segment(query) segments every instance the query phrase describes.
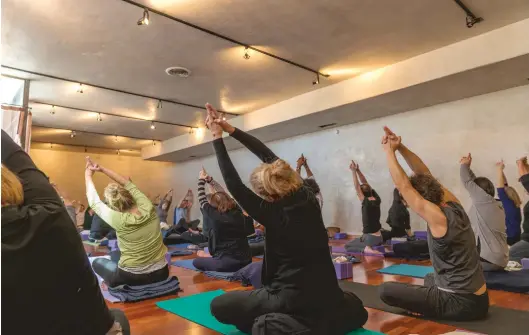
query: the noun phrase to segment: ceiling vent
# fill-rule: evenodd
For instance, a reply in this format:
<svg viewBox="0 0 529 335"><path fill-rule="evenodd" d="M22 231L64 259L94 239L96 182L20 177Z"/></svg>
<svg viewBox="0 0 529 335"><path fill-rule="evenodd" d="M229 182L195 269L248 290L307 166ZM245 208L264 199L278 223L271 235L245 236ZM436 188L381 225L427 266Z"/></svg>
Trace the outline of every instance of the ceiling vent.
<svg viewBox="0 0 529 335"><path fill-rule="evenodd" d="M331 127L336 125L338 123L332 123L328 124L321 125L318 127L322 129L326 128Z"/></svg>
<svg viewBox="0 0 529 335"><path fill-rule="evenodd" d="M185 68L181 67L170 67L165 70L165 72L170 76L177 76L182 78L186 78L190 76L191 72L191 71Z"/></svg>

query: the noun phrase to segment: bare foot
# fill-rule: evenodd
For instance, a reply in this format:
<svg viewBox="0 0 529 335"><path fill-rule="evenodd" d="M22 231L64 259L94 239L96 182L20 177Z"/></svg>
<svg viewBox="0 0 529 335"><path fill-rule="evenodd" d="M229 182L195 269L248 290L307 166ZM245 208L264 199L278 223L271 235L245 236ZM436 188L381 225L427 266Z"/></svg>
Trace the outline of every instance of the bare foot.
<svg viewBox="0 0 529 335"><path fill-rule="evenodd" d="M211 255L209 253L202 250L200 250L197 252L197 256L200 257L211 257Z"/></svg>

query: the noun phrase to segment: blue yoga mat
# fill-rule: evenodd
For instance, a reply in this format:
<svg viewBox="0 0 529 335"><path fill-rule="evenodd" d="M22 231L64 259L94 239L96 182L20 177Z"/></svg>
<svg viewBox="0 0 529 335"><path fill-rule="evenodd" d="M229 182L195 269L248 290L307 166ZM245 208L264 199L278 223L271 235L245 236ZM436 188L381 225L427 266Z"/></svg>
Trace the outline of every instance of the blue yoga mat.
<svg viewBox="0 0 529 335"><path fill-rule="evenodd" d="M193 259L188 259L186 260L180 260L172 262L171 261L171 265L184 268L191 270L198 271L202 271L193 266Z"/></svg>
<svg viewBox="0 0 529 335"><path fill-rule="evenodd" d="M385 274L396 275L406 276L418 278L423 278L429 273L435 272L432 266L408 265L410 264L399 264L397 265L392 265L388 267L378 270L377 272Z"/></svg>
<svg viewBox="0 0 529 335"><path fill-rule="evenodd" d="M204 274L209 277L224 280L231 281L235 281L233 277L233 274L234 276L235 272L225 272L209 271L205 271Z"/></svg>
<svg viewBox="0 0 529 335"><path fill-rule="evenodd" d="M185 256L194 254L194 252L189 250L174 250L170 252L171 256Z"/></svg>
<svg viewBox="0 0 529 335"><path fill-rule="evenodd" d="M171 247L181 249L187 249L188 247L189 246L193 244L191 243L181 243L179 244L175 244L167 245L167 247Z"/></svg>
<svg viewBox="0 0 529 335"><path fill-rule="evenodd" d="M223 334L232 335L244 335L244 333L240 332L232 325L227 325L219 322L210 312L210 304L213 299L225 293L223 290L216 290L185 297L157 302L156 305L160 308L177 315L190 321ZM359 329L347 334L348 335L384 335L381 333L363 329Z"/></svg>

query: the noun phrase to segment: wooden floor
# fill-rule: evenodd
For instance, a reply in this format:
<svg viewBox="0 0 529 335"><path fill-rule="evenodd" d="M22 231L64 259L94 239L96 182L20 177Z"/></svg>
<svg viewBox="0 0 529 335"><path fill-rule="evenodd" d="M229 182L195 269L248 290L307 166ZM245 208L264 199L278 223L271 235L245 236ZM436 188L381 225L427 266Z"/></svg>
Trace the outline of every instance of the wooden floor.
<svg viewBox="0 0 529 335"><path fill-rule="evenodd" d="M170 274L178 277L183 291L178 294L136 303L107 303L110 308L117 308L123 310L130 321L133 335L171 335L180 334L197 335L214 334L218 333L181 318L174 314L165 311L155 306L155 302L194 294L202 292L220 289L227 291L248 289L243 287L237 282L229 282L210 278L201 273L172 266ZM390 335L418 334L435 335L455 330L454 327L410 317L402 316L368 308L369 318L364 328L378 331ZM374 285L378 285L383 282L394 281L422 285L424 280L414 278L381 274L375 271L393 264L404 263L404 260L379 257L361 257L362 263L354 264L352 281ZM529 295L497 291L489 291L490 300L492 304L507 308L523 310L529 310ZM431 265L429 261L408 261L407 264ZM194 256L174 257L173 260L195 258ZM343 241L332 241L331 244L343 244ZM86 246L87 250L97 255L90 247Z"/></svg>

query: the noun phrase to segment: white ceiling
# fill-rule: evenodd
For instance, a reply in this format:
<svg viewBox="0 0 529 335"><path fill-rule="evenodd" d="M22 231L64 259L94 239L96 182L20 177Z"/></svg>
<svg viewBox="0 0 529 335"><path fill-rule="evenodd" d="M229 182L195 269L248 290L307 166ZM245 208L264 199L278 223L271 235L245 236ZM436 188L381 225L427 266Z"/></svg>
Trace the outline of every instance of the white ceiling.
<svg viewBox="0 0 529 335"><path fill-rule="evenodd" d="M150 26L137 26L136 22L142 14L142 10L118 0L94 0L86 1L64 0L2 0L2 64L33 71L201 106L209 102L229 112L246 113L376 68L397 62L529 17L529 0L465 0L468 6L485 21L468 30L465 25L465 14L451 0L341 0L325 1L291 0L287 1L229 0L143 0L139 2L180 18L332 75L329 79L321 79L321 86L312 86L313 74L254 52L249 60L242 59L244 49L152 13ZM76 93L74 84L12 71L4 71L17 77L33 79L29 100L148 119L155 119L194 126L201 126L205 115L200 109L164 103L162 109L156 109L157 101L85 86L83 94ZM188 132L185 128L160 125L153 131L148 127L149 123L105 116L103 122L96 122L94 114L58 109L54 116L49 113L49 106L32 104L35 125L83 130L164 140ZM185 66L193 72L188 79L167 76L163 70L170 66ZM39 132L34 132L34 140L44 140Z"/></svg>

